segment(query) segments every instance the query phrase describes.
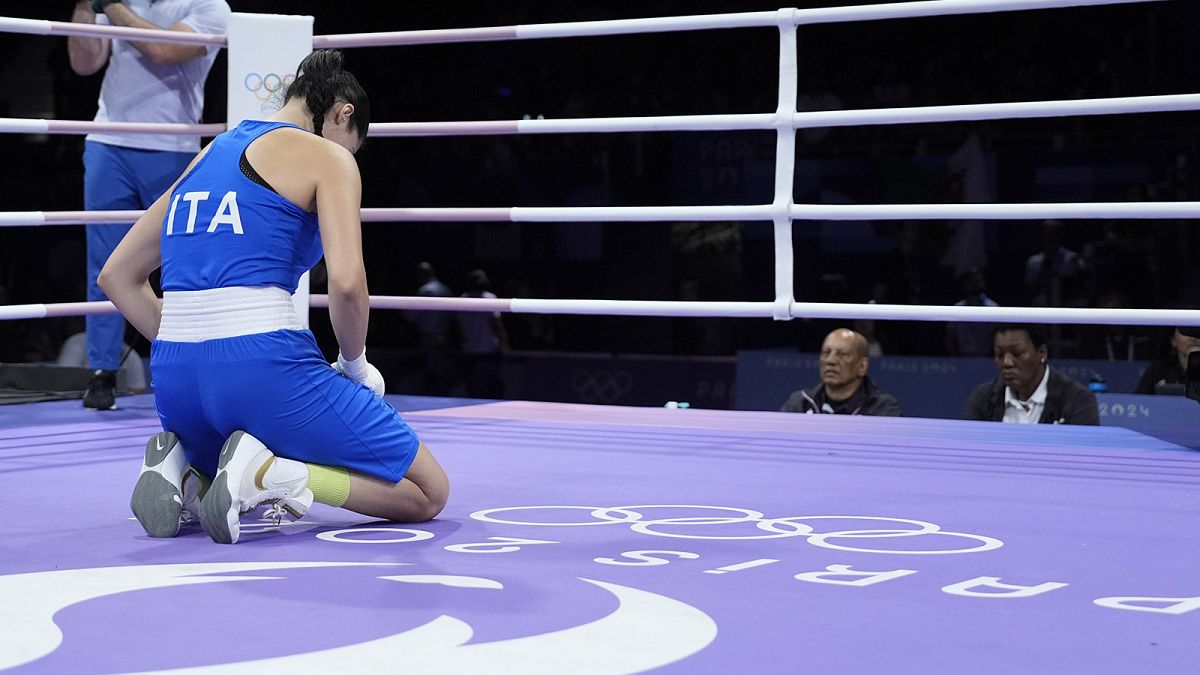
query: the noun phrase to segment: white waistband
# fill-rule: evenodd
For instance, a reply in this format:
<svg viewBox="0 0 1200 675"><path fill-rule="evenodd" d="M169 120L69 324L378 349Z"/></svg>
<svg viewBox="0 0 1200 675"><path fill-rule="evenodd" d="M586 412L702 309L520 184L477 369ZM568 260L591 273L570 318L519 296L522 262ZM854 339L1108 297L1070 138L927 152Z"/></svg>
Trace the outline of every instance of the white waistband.
<svg viewBox="0 0 1200 675"><path fill-rule="evenodd" d="M196 342L283 330L300 330L305 329L295 310L291 295L285 290L275 287L230 287L195 291L180 291L164 292L162 315L157 339L176 342Z"/></svg>

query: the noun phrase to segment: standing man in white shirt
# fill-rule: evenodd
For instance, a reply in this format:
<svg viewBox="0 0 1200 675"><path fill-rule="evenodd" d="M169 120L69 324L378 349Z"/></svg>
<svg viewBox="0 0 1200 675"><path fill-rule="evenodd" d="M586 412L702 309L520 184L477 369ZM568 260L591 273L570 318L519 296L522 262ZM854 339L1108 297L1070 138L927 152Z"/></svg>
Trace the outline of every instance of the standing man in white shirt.
<svg viewBox="0 0 1200 675"><path fill-rule="evenodd" d="M195 124L199 121L203 107L205 81L220 47L212 46L70 36L67 47L73 72L89 76L106 65L95 121ZM199 148L199 136L93 133L86 136L84 155L84 209L89 210L139 210L147 208L177 179ZM231 10L224 0L79 0L74 7L72 22L223 35ZM115 409L115 373L120 361L125 322L121 315L87 316L88 365L94 372L83 400L84 407L101 410ZM88 301L108 300L96 283L97 274L132 224L87 224L88 274Z"/></svg>

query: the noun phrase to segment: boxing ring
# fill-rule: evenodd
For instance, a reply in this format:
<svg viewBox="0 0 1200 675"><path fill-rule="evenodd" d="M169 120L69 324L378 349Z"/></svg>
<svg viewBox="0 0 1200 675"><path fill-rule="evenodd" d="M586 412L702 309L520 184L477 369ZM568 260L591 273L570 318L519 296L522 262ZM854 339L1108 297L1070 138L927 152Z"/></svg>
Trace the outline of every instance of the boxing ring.
<svg viewBox="0 0 1200 675"><path fill-rule="evenodd" d="M0 407L0 489L8 515L0 544L0 669L9 672L519 672L523 673L726 672L1195 672L1200 665L1200 573L1193 562L1200 557L1200 454L1124 428L1006 425L980 422L388 397L441 460L453 484L449 505L437 520L419 525L386 524L320 505L295 524L251 526L238 546L215 546L197 526L168 541L147 538L126 508L146 438L159 430L152 395L123 398L120 411L88 413L74 400ZM1200 95L819 112L796 111L796 30L804 25L1075 6L1118 4L1123 0L933 0L924 2L704 16L313 37L313 47L349 48L693 30L776 28L780 39L779 104L774 113L641 118L372 124L370 136L572 133L773 129L778 140L772 204L682 207L363 209L363 222L756 220L775 224L775 297L757 302L372 297L372 308L628 315L1200 325L1200 311L862 305L794 301L791 227L795 220L1197 218L1200 203L829 205L792 203L796 128L1200 110ZM77 34L224 44L223 38L0 18L0 31ZM137 212L0 212L0 226L22 227L130 221ZM109 312L109 302L0 306L0 321ZM83 121L0 120L0 133L82 133L99 127ZM215 134L225 125L123 126L125 131Z"/></svg>

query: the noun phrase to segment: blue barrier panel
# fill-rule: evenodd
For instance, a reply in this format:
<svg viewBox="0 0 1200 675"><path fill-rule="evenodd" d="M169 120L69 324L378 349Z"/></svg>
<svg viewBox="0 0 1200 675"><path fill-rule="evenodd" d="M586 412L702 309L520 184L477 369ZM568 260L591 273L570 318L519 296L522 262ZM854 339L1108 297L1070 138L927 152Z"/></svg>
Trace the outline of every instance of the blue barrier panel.
<svg viewBox="0 0 1200 675"><path fill-rule="evenodd" d="M1122 394L1099 394L1098 399L1101 424L1108 426L1119 426L1131 429L1193 449L1200 449L1200 404L1182 396Z"/></svg>
<svg viewBox="0 0 1200 675"><path fill-rule="evenodd" d="M891 357L872 358L869 374L881 388L898 399L906 416L960 418L968 396L975 385L995 376L995 367L990 359L951 357ZM778 410L793 391L810 387L820 382L817 354L786 350L744 350L737 354L736 408L747 410Z"/></svg>
<svg viewBox="0 0 1200 675"><path fill-rule="evenodd" d="M1086 384L1094 374L1098 374L1104 378L1107 384L1107 393L1117 393L1132 394L1149 362L1138 361L1111 361L1089 360L1053 359L1052 365L1068 375Z"/></svg>
<svg viewBox="0 0 1200 675"><path fill-rule="evenodd" d="M1098 394L1101 424L1125 427L1185 446L1200 449L1200 404L1180 396L1137 395L1132 392L1146 364L1142 362L1118 362L1079 360L1054 360L1051 365L1084 382L1097 372L1107 381L1108 392ZM872 358L869 373L881 389L898 398L906 417L961 418L968 397L975 386L996 377L996 367L989 358L888 356ZM736 408L744 410L778 410L791 392L812 386L819 381L817 354L783 350L746 350L739 353L737 359Z"/></svg>
<svg viewBox="0 0 1200 675"><path fill-rule="evenodd" d="M881 388L898 399L906 416L920 417L960 418L973 387L998 376L995 366L990 358L952 357L883 356L871 359L869 374ZM774 349L770 350L745 350L738 353L737 362L736 408L748 410L778 410L791 392L810 387L819 382L818 358L816 354ZM1052 366L1085 383L1097 372L1106 380L1108 393L1132 393L1146 364L1142 362L1118 362L1083 360L1052 360Z"/></svg>
<svg viewBox="0 0 1200 675"><path fill-rule="evenodd" d="M723 409L731 408L736 369L734 360L727 357L676 357L649 355L525 354L510 355L505 359L502 372L506 383L505 398L546 401L635 406L662 406L669 401L686 402L689 407Z"/></svg>

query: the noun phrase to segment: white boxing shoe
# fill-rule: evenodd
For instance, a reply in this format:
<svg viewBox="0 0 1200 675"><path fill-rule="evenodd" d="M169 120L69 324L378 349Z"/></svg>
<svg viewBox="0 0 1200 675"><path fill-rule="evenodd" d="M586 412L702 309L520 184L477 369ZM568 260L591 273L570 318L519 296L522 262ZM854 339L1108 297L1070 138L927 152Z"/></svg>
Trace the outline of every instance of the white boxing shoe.
<svg viewBox="0 0 1200 675"><path fill-rule="evenodd" d="M177 536L182 524L200 517L201 507L201 480L188 463L183 449L174 433L165 431L156 434L148 441L140 474L131 497L130 506L135 517L151 537L164 538Z"/></svg>
<svg viewBox="0 0 1200 675"><path fill-rule="evenodd" d="M230 435L221 451L217 474L202 502L201 524L213 541L228 544L237 543L240 532L240 516L263 504L273 504L271 512L277 523L285 513L295 519L301 518L313 504L313 494L307 487L308 471L304 463L275 456L266 446L252 435L239 430Z"/></svg>

